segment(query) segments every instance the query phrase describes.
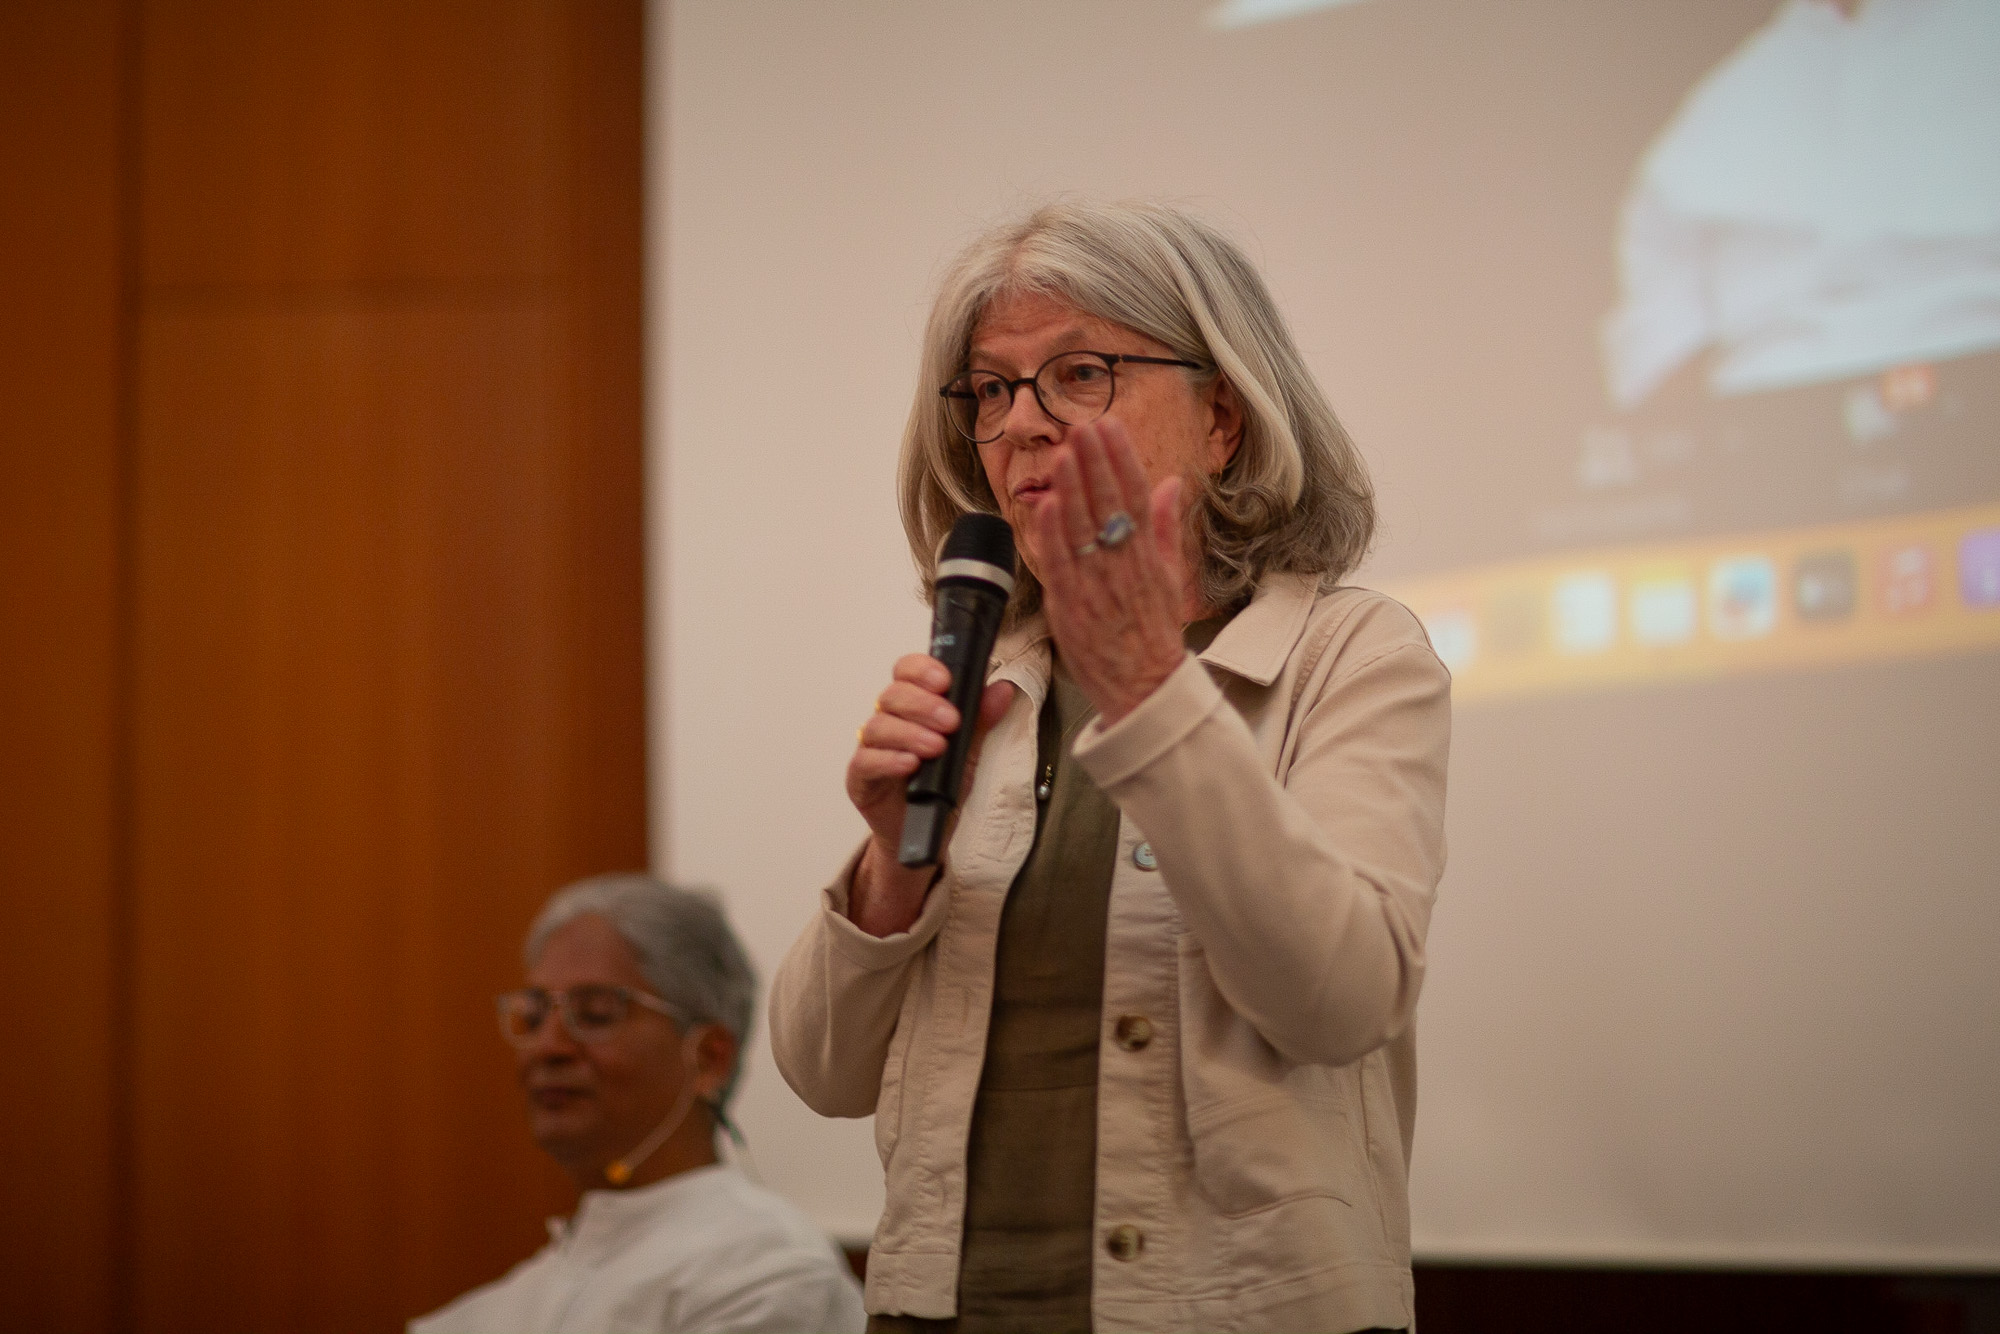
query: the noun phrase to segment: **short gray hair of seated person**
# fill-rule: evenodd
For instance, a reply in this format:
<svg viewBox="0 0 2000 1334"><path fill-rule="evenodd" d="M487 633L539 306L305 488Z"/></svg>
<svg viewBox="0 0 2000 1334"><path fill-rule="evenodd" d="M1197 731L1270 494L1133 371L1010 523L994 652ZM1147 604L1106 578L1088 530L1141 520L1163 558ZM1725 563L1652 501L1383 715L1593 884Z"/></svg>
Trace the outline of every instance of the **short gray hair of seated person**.
<svg viewBox="0 0 2000 1334"><path fill-rule="evenodd" d="M1009 296L1040 293L1147 336L1208 370L1183 372L1201 389L1218 374L1230 382L1245 410L1245 425L1238 453L1217 477L1203 479L1188 493L1187 518L1199 564L1194 572L1205 604L1219 609L1243 604L1267 572L1292 571L1313 575L1328 590L1365 558L1375 531L1374 494L1365 463L1308 369L1261 277L1241 249L1221 232L1182 207L1151 201L1113 203L1062 199L977 236L946 269L924 333L915 399L905 430L899 467L900 514L928 603L936 554L952 524L965 512L999 512L977 453L953 428L938 388L965 371L971 337L986 308ZM1008 610L1012 622L1039 608L1041 586L1023 566Z"/></svg>
<svg viewBox="0 0 2000 1334"><path fill-rule="evenodd" d="M631 948L652 991L695 1025L714 1023L729 1031L737 1042L736 1062L713 1101L718 1110L726 1107L739 1078L753 1018L757 985L755 972L718 899L711 891L674 887L644 873L610 873L582 879L554 893L530 927L523 950L524 961L532 969L552 934L579 917L592 914L602 917Z"/></svg>

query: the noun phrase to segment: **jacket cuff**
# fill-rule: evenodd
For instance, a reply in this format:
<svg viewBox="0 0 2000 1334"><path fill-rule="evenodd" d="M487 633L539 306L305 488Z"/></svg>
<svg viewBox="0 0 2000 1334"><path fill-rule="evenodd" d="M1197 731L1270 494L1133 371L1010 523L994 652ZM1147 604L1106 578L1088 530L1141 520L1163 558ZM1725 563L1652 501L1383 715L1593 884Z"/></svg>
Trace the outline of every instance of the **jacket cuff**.
<svg viewBox="0 0 2000 1334"><path fill-rule="evenodd" d="M1095 783L1106 792L1140 771L1182 740L1225 702L1222 694L1205 666L1190 653L1172 675L1120 720L1108 726L1095 717L1083 728L1071 751Z"/></svg>
<svg viewBox="0 0 2000 1334"><path fill-rule="evenodd" d="M867 845L865 840L832 883L822 891L821 924L833 949L848 962L865 971L878 971L902 965L927 946L940 930L948 908L949 895L943 889L943 875L931 886L918 917L907 931L880 938L864 932L847 917L854 877Z"/></svg>

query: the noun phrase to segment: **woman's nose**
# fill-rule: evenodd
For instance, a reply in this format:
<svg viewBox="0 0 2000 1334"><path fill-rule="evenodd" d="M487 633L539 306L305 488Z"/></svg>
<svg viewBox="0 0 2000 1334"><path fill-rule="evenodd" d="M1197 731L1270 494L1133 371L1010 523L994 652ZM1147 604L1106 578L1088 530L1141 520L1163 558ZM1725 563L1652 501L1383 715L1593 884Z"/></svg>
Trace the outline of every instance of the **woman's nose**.
<svg viewBox="0 0 2000 1334"><path fill-rule="evenodd" d="M563 1021L560 1013L552 1009L533 1032L522 1049L523 1057L530 1060L565 1059L580 1055L580 1046Z"/></svg>
<svg viewBox="0 0 2000 1334"><path fill-rule="evenodd" d="M1035 444L1052 442L1058 439L1065 426L1045 411L1032 383L1019 385L1015 390L1003 428L1003 438L1019 443Z"/></svg>

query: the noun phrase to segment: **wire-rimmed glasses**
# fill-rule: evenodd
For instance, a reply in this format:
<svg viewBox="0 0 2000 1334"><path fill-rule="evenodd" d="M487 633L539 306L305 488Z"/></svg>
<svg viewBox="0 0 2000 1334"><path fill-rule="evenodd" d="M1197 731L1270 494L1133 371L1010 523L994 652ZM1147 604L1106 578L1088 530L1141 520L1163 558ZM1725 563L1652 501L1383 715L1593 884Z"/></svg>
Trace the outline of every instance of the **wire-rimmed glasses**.
<svg viewBox="0 0 2000 1334"><path fill-rule="evenodd" d="M1181 359L1079 350L1060 353L1043 363L1033 375L1011 380L992 371L974 370L961 375L939 388L951 421L958 433L975 445L996 440L1003 432L1017 392L1022 385L1030 385L1043 412L1058 423L1074 427L1098 418L1110 407L1116 388L1116 366L1123 364L1161 365L1203 370L1202 364Z"/></svg>
<svg viewBox="0 0 2000 1334"><path fill-rule="evenodd" d="M551 1011L557 1013L568 1034L580 1043L604 1041L629 1015L635 1003L665 1015L684 1029L688 1022L680 1010L650 993L624 986L608 984L583 984L556 991L533 987L503 993L495 999L502 1036L517 1047L532 1044Z"/></svg>

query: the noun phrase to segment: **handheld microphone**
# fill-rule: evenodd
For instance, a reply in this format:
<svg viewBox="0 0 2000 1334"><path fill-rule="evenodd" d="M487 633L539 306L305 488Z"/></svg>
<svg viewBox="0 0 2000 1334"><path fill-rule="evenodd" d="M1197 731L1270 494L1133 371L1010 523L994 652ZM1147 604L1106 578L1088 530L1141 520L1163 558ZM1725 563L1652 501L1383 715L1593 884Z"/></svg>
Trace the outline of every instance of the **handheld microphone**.
<svg viewBox="0 0 2000 1334"><path fill-rule="evenodd" d="M1014 583L1015 549L1012 531L1005 521L991 514L967 513L955 522L941 549L934 587L934 612L929 652L952 672L947 696L962 719L943 755L923 762L906 785L907 808L897 856L904 867L933 866L939 858L944 830L957 803L983 691L987 666Z"/></svg>

